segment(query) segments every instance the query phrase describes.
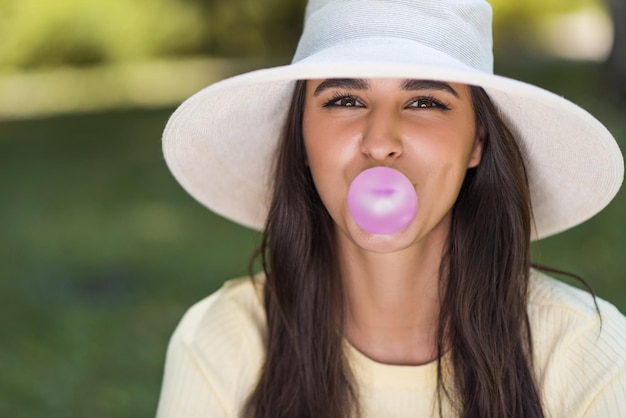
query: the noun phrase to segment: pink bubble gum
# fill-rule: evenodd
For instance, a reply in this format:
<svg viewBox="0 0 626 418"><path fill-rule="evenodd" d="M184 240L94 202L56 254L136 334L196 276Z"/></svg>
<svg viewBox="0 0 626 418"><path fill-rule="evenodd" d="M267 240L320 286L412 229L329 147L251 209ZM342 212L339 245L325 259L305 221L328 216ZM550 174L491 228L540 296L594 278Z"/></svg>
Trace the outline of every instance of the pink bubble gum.
<svg viewBox="0 0 626 418"><path fill-rule="evenodd" d="M407 177L397 170L386 167L375 167L366 170L357 175L350 186L348 193L348 204L351 215L359 227L372 234L391 234L405 229L415 217L417 209L417 198L414 187Z"/></svg>

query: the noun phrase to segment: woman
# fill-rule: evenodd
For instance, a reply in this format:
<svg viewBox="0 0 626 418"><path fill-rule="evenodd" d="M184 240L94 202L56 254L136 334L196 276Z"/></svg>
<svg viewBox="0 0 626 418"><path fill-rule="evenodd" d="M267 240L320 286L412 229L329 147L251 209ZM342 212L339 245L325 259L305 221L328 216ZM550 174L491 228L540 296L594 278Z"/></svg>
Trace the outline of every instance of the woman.
<svg viewBox="0 0 626 418"><path fill-rule="evenodd" d="M490 8L483 0L334 0L309 2L302 38L292 65L241 75L209 87L187 101L172 117L164 134L165 157L174 175L193 196L215 211L245 225L264 229L261 255L265 272L252 278L227 282L222 289L189 310L171 339L158 415L162 417L410 417L433 416L494 417L626 417L626 319L612 306L530 269L529 242L574 226L599 212L616 194L623 177L623 159L612 137L601 124L575 105L538 88L492 74ZM371 207L383 205L391 216L382 216ZM376 184L361 192L363 178Z"/></svg>

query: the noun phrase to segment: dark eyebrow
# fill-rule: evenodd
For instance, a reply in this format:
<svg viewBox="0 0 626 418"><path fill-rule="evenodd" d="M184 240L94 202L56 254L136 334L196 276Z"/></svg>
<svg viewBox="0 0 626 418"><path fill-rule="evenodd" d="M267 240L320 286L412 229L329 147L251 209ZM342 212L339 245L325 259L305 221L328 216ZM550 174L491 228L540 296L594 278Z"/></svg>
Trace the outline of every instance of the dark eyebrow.
<svg viewBox="0 0 626 418"><path fill-rule="evenodd" d="M327 89L334 88L341 88L355 90L366 90L370 88L368 81L364 79L347 79L333 78L322 81L316 88L314 92L314 96L317 96ZM434 90L445 91L459 98L458 92L447 83L441 81L427 80L407 79L402 84L402 89L406 91L423 90Z"/></svg>
<svg viewBox="0 0 626 418"><path fill-rule="evenodd" d="M454 89L447 83L439 81L429 80L423 80L409 79L404 81L402 85L402 89L407 91L418 90L434 90L445 91L459 98L458 92Z"/></svg>
<svg viewBox="0 0 626 418"><path fill-rule="evenodd" d="M369 89L369 84L367 80L361 79L327 79L321 82L316 88L314 92L314 96L318 96L320 94L325 90L331 88L341 88L355 90L365 90Z"/></svg>

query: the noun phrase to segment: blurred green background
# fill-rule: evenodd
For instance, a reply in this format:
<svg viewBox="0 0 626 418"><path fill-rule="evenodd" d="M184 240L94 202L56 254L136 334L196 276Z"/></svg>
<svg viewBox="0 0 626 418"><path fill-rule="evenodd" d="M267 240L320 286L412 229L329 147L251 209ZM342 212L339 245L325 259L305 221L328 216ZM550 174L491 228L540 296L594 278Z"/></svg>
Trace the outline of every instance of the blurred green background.
<svg viewBox="0 0 626 418"><path fill-rule="evenodd" d="M249 255L259 242L258 234L213 215L184 193L169 174L160 152L160 135L169 115L180 101L204 85L223 77L263 65L287 63L296 45L305 2L287 0L0 0L0 313L0 417L154 417L168 338L187 307L216 289L225 279L246 274ZM586 107L611 129L623 148L626 144L624 34L619 31L626 26L623 1L581 0L495 0L496 71L546 87ZM622 191L606 210L582 226L534 245L535 261L580 274L590 282L597 293L626 312L626 193Z"/></svg>

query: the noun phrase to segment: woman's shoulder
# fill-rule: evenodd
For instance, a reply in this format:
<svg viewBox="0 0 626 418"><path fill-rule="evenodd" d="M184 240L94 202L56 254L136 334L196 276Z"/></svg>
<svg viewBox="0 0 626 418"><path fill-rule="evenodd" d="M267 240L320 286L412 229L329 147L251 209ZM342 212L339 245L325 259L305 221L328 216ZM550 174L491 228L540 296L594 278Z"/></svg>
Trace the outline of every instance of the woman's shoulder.
<svg viewBox="0 0 626 418"><path fill-rule="evenodd" d="M612 304L599 297L595 297L587 291L572 286L538 271L534 270L531 273L529 291L529 314L532 325L538 326L548 318L553 321L558 320L555 325L570 323L574 324L576 328L589 328L600 332L600 327L610 332L626 327L626 317Z"/></svg>
<svg viewBox="0 0 626 418"><path fill-rule="evenodd" d="M531 276L528 311L531 329L536 373L548 409L554 411L555 416L582 416L600 405L624 407L626 376L626 318L615 306L600 298L594 298L591 294L534 270Z"/></svg>
<svg viewBox="0 0 626 418"><path fill-rule="evenodd" d="M189 344L204 346L209 341L233 342L248 339L259 339L265 330L265 316L263 306L263 288L264 276L258 275L253 277L243 277L227 281L214 293L201 300L188 309L179 324L176 331L183 340Z"/></svg>
<svg viewBox="0 0 626 418"><path fill-rule="evenodd" d="M621 356L626 363L626 318L615 306L599 297L592 296L589 292L577 288L537 271L531 273L528 311L534 344L539 344L550 341L554 344L566 345L570 344L577 345L583 342L593 345L596 349L606 344L610 346L621 347Z"/></svg>
<svg viewBox="0 0 626 418"><path fill-rule="evenodd" d="M216 292L195 304L187 311L178 325L169 343L158 417L191 416L236 416L244 404L258 377L264 358L265 318L262 301L263 276L229 280Z"/></svg>

